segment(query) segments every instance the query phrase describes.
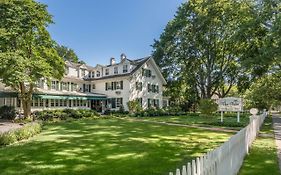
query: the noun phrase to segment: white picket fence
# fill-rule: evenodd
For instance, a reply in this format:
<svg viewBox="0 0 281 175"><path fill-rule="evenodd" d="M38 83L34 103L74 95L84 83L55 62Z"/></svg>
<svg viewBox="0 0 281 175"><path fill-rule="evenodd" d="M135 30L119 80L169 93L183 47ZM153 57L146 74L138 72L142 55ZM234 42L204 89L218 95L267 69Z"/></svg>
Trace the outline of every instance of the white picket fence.
<svg viewBox="0 0 281 175"><path fill-rule="evenodd" d="M214 150L209 152L204 155L193 160L185 165L183 165L181 169L176 169L175 175L236 175L239 171L242 164L245 156L248 152L251 145L255 139L264 120L267 115L265 111L262 115L256 116L251 117L249 125L241 130L222 145ZM170 171L169 175L174 175L174 173Z"/></svg>

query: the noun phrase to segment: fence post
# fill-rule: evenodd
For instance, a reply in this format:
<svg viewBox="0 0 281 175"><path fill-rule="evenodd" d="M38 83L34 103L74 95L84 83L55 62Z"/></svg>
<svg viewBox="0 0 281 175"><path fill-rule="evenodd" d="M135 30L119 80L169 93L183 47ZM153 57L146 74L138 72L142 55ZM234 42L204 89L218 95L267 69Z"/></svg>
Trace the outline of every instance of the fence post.
<svg viewBox="0 0 281 175"><path fill-rule="evenodd" d="M176 175L181 175L180 170L181 169L177 169L176 171Z"/></svg>
<svg viewBox="0 0 281 175"><path fill-rule="evenodd" d="M192 175L191 172L192 174L191 164L192 163L188 162L187 167L187 175Z"/></svg>
<svg viewBox="0 0 281 175"><path fill-rule="evenodd" d="M183 165L182 169L176 169L176 175L223 175L228 174L233 175L237 173L242 165L243 161L245 155L249 153L250 148L257 135L266 115L264 111L264 113L258 116L253 115L250 119L250 123L244 128L238 132L227 141L219 147L209 152L202 156L192 160L192 161L187 163L187 165ZM168 175L174 175L171 171Z"/></svg>
<svg viewBox="0 0 281 175"><path fill-rule="evenodd" d="M187 172L186 167L187 166L183 165L182 170L182 175L187 175Z"/></svg>
<svg viewBox="0 0 281 175"><path fill-rule="evenodd" d="M192 175L196 175L196 165L195 160L192 160Z"/></svg>

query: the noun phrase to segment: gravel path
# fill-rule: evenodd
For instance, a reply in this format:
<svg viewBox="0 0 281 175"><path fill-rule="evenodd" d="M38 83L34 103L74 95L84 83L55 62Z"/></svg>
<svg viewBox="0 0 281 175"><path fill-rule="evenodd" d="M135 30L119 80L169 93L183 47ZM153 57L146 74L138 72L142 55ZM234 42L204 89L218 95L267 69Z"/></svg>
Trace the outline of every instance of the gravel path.
<svg viewBox="0 0 281 175"><path fill-rule="evenodd" d="M275 139L277 148L277 152L279 164L279 170L281 170L281 118L280 118L281 116L280 115L276 115L276 114L272 116L273 118L273 124Z"/></svg>
<svg viewBox="0 0 281 175"><path fill-rule="evenodd" d="M7 132L7 131L19 128L23 127L17 123L13 123L8 121L0 121L0 133Z"/></svg>

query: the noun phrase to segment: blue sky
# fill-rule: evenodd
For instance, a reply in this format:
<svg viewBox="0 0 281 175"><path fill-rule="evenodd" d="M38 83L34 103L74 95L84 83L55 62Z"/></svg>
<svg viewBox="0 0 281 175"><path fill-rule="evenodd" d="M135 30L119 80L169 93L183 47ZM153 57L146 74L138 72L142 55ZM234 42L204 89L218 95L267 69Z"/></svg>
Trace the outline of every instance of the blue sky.
<svg viewBox="0 0 281 175"><path fill-rule="evenodd" d="M125 53L128 58L139 58L147 56L151 54L152 46L154 39L158 39L168 21L172 19L177 9L184 0L38 0L41 2L48 5L48 12L53 15L53 19L55 23L49 26L49 31L53 39L59 43L74 49L78 56L80 58L90 65L103 64L108 64L110 57L115 57L118 61L121 53Z"/></svg>

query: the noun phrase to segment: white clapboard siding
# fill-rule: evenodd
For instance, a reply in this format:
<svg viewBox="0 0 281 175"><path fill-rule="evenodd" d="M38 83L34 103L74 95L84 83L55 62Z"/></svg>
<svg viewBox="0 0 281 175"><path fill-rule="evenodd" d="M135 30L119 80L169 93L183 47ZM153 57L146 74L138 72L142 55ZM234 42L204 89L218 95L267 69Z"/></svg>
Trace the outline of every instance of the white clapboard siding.
<svg viewBox="0 0 281 175"><path fill-rule="evenodd" d="M249 149L255 139L264 120L267 115L265 111L262 115L256 116L252 116L250 119L250 123L246 127L242 129L233 136L227 141L223 144L217 148L207 153L200 157L198 157L180 168L176 169L175 175L236 175L239 171L239 170L242 165L245 155L249 153ZM170 171L169 175L173 175L174 173Z"/></svg>

